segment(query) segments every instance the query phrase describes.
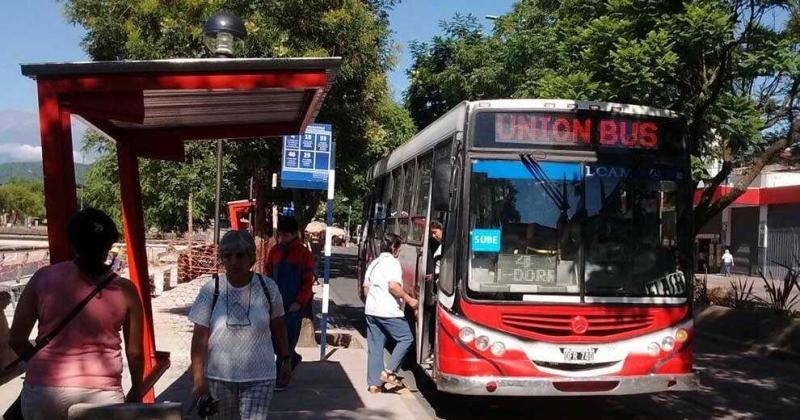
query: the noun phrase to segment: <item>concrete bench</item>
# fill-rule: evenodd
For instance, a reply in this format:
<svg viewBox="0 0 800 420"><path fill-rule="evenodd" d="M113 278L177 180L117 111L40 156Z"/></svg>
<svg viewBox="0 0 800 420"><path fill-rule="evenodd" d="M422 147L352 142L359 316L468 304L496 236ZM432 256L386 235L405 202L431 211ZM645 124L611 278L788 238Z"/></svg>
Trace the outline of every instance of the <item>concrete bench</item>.
<svg viewBox="0 0 800 420"><path fill-rule="evenodd" d="M166 290L170 289L177 285L177 276L178 272L177 268L177 264L173 265L156 267L149 267L153 282L152 296L158 296Z"/></svg>

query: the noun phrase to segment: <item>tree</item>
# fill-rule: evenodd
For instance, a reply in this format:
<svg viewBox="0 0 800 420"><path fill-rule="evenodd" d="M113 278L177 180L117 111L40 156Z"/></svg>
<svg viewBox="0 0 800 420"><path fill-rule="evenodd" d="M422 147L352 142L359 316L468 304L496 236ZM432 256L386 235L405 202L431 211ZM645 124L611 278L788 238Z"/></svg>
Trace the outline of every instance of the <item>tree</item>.
<svg viewBox="0 0 800 420"><path fill-rule="evenodd" d="M204 56L208 54L203 44L202 25L213 12L225 8L237 13L244 21L248 31L241 57L341 56L343 60L333 86L316 120L333 124L337 151L337 190L352 200L359 200L364 191L366 167L379 158L384 150L406 139L395 134L413 132L413 124L407 112L391 100L385 73L394 63L386 11L397 2L390 0L328 0L254 2L247 0L219 0L204 2L189 0L131 2L126 0L64 0L66 14L70 22L83 26L88 31L81 45L94 60L149 59ZM181 228L188 198L188 187L163 188L162 181L169 179L181 183L193 183L199 197L213 196L214 182L205 182L205 168L213 168L213 156L204 150L209 144L197 143L191 170L180 169L178 164L167 162L143 162L142 170L143 195L151 190L151 199L145 198L147 223L165 229ZM247 196L250 177L254 175L260 198L289 199L288 191L273 195L269 188L270 174L279 170L280 142L276 139L252 141L226 142L225 152L227 160L225 199L240 199ZM310 218L322 197L321 193L292 192L301 221ZM213 215L213 203L200 200L198 204L201 216ZM103 164L93 171L113 179L115 166ZM87 181L87 189L97 189Z"/></svg>
<svg viewBox="0 0 800 420"><path fill-rule="evenodd" d="M187 164L154 160L140 159L142 198L145 219L148 225L157 227L163 231L183 231L188 223L188 198L190 191L193 196L193 218L199 227L207 227L213 215L213 206L215 202L214 188L216 169L215 155L216 149L215 144L206 142L197 142L186 145ZM118 167L113 143L98 133L89 131L86 136L84 147L91 149L101 157L92 165L86 175L85 185L81 192L85 205L98 208L108 213L119 224L122 219L120 204L121 200L119 186ZM232 200L240 194L242 189L232 181L235 170L229 157L225 156L223 160L223 177L222 200Z"/></svg>
<svg viewBox="0 0 800 420"><path fill-rule="evenodd" d="M764 167L800 142L797 95L800 78L800 15L797 1L717 0L673 1L641 0L565 0L525 0L516 4L511 12L497 20L491 34L483 34L475 18L458 16L442 25L443 33L428 43L414 44L410 86L405 96L407 106L418 125L432 121L459 101L499 97L565 98L633 103L675 110L685 117L688 146L693 160L694 181L703 191L695 212L696 230L740 196ZM736 168L743 168L729 192L721 197L715 194ZM715 158L723 163L718 173L709 173L709 163Z"/></svg>
<svg viewBox="0 0 800 420"><path fill-rule="evenodd" d="M37 181L13 178L6 183L0 186L0 208L3 212L12 214L12 223L14 223L18 217L40 217L44 215L44 205L43 184Z"/></svg>

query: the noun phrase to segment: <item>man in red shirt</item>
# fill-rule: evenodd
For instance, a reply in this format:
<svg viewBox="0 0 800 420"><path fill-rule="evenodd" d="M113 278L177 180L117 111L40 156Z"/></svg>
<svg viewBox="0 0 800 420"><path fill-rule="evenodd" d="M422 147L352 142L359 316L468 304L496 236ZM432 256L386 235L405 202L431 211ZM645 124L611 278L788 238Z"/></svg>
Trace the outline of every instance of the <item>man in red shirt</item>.
<svg viewBox="0 0 800 420"><path fill-rule="evenodd" d="M299 228L297 220L291 216L279 219L277 230L278 244L271 248L265 266L265 274L275 281L281 293L285 310L284 321L286 325L289 344L289 351L292 356L292 363L293 369L303 359L295 350L299 337L304 309L308 307L313 296L312 287L314 280L315 263L312 255L299 239ZM288 384L276 383L276 391L283 391Z"/></svg>

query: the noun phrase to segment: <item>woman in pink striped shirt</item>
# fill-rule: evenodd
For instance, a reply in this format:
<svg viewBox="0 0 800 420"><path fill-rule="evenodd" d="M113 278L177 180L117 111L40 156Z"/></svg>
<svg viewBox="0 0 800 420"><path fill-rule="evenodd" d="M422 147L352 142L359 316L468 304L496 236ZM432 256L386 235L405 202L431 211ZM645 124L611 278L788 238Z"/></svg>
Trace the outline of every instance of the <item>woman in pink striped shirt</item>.
<svg viewBox="0 0 800 420"><path fill-rule="evenodd" d="M11 327L9 344L18 355L29 357L22 394L22 409L25 420L48 419L67 419L69 406L80 403L116 403L139 401L142 393L143 363L142 335L143 331L142 308L138 293L130 281L114 274L105 263L106 256L119 235L115 224L104 212L94 209L86 209L76 214L69 222L68 235L75 259L39 269L33 276L22 292ZM99 284L109 276L115 276L54 339L31 358L33 347L28 339L34 325L38 321L38 333L40 338L52 330ZM127 396L123 396L121 383L122 367L120 330L125 334L125 349L132 380L132 387Z"/></svg>

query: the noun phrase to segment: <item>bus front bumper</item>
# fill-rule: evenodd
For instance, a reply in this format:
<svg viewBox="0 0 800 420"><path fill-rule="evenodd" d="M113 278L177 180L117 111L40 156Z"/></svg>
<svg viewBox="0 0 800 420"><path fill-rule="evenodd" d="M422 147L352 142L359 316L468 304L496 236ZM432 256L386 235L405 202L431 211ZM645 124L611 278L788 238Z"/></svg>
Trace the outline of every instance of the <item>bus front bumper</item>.
<svg viewBox="0 0 800 420"><path fill-rule="evenodd" d="M689 391L696 390L698 386L698 380L696 374L692 373L684 374L657 374L638 376L608 376L589 378L570 378L558 377L554 378L530 377L467 377L438 373L436 382L439 390L448 393L468 395L527 396L607 395L621 395L650 393L666 391Z"/></svg>

